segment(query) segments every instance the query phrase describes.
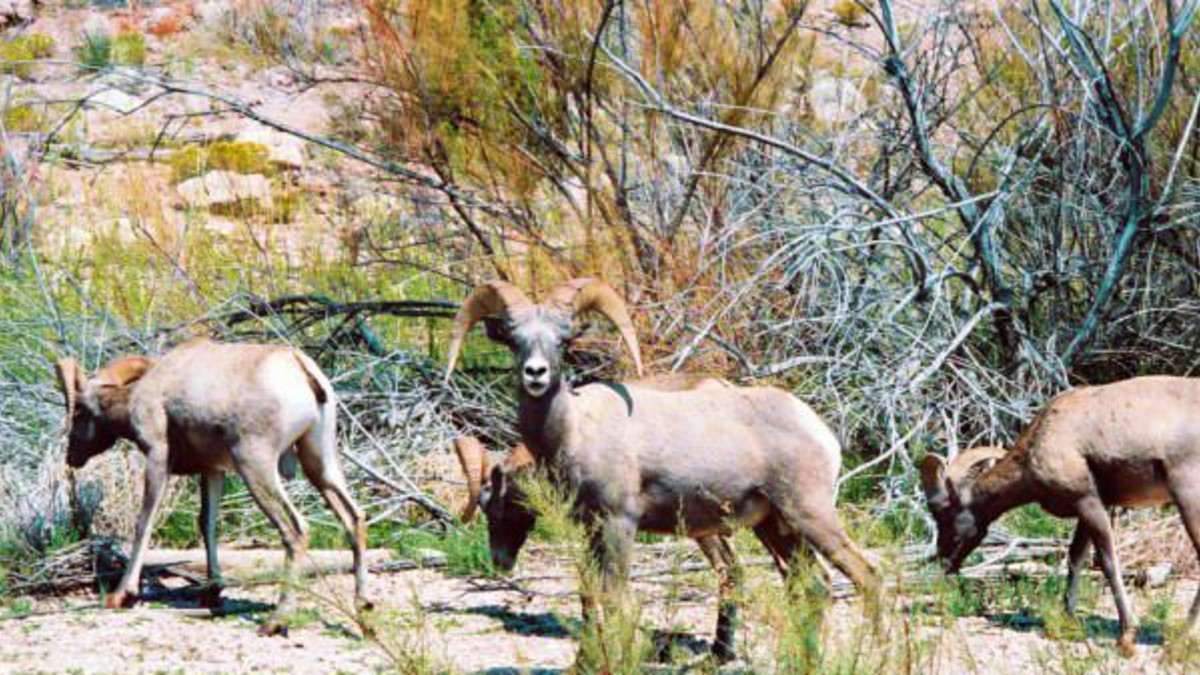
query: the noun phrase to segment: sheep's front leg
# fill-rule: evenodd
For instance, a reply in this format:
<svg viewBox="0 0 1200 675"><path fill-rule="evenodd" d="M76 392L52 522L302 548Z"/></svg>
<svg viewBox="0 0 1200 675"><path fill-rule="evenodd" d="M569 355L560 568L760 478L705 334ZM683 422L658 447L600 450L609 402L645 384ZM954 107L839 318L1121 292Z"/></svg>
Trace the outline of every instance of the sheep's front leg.
<svg viewBox="0 0 1200 675"><path fill-rule="evenodd" d="M738 603L742 580L742 571L735 553L727 539L718 535L712 535L696 540L699 546L719 577L718 620L712 650L713 655L719 662L727 662L736 659L736 635L738 623Z"/></svg>
<svg viewBox="0 0 1200 675"><path fill-rule="evenodd" d="M1131 607L1122 578L1120 564L1117 556L1114 538L1107 513L1103 504L1098 497L1087 497L1078 503L1079 527L1085 528L1101 558L1102 567L1113 593L1119 616L1120 634L1117 645L1122 655L1128 657L1134 654L1134 641L1137 631L1136 618Z"/></svg>
<svg viewBox="0 0 1200 675"><path fill-rule="evenodd" d="M600 585L599 592L601 607L613 607L613 601L621 598L628 577L637 522L623 516L609 516L599 521L592 531L590 540L591 558L598 565L596 570L589 570L584 573L598 572ZM585 622L590 622L597 618L595 612L597 604L594 579L582 579L581 594Z"/></svg>
<svg viewBox="0 0 1200 675"><path fill-rule="evenodd" d="M110 609L132 606L136 600L145 553L150 539L152 525L167 488L169 477L166 447L153 447L146 453L147 461L143 505L138 518L135 537L129 560L129 564L122 579L114 592L106 598L105 606Z"/></svg>
<svg viewBox="0 0 1200 675"><path fill-rule="evenodd" d="M208 584L201 598L201 605L207 607L219 607L221 603L221 595L223 585L218 556L218 522L224 484L224 474L220 472L212 472L201 475L199 479L201 498L199 524L205 545L208 577Z"/></svg>
<svg viewBox="0 0 1200 675"><path fill-rule="evenodd" d="M1065 609L1068 614L1074 615L1077 607L1077 600L1080 577L1084 570L1091 542L1086 528L1081 521L1077 526L1068 550L1068 583L1065 598Z"/></svg>

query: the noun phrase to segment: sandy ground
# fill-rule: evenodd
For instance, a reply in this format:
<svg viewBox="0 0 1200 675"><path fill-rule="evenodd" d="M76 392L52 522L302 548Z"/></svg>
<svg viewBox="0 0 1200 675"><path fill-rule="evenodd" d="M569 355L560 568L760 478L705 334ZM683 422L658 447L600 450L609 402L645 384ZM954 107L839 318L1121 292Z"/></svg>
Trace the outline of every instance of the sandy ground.
<svg viewBox="0 0 1200 675"><path fill-rule="evenodd" d="M274 603L275 586L228 589L222 616L216 617L181 598L150 601L124 612L98 609L96 596L86 595L12 603L0 622L0 673L308 673L420 671L410 663L397 666L378 643L362 639L356 625L338 607L353 586L347 575L330 575L308 582L297 622L286 637L259 637L255 631ZM433 672L559 672L573 664L579 623L571 565L546 550L525 560L514 579L463 579L429 569L374 575L371 594L378 603L382 641L403 660L429 658ZM822 671L943 673L1104 672L1124 673L1199 672L1196 650L1182 655L1151 630L1144 634L1134 659L1121 659L1112 644L1115 629L1111 602L1102 597L1088 621L1091 639L1051 640L1038 621L1020 621L1003 614L953 619L939 613L919 611L930 604L924 599L894 594L881 633L872 633L857 601L838 601L827 617L822 638L826 661ZM692 573L642 577L633 587L643 606L642 626L661 644L671 644L684 663L700 661L709 643L715 616L711 574ZM744 660L726 671L773 672L782 640L770 617L779 609L780 582L771 569L753 568L747 586L752 605L741 635ZM1184 613L1197 584L1186 580L1154 593L1174 595L1177 615ZM663 556L653 553L639 560L639 569L662 568ZM1154 599L1137 593L1138 608L1144 611Z"/></svg>

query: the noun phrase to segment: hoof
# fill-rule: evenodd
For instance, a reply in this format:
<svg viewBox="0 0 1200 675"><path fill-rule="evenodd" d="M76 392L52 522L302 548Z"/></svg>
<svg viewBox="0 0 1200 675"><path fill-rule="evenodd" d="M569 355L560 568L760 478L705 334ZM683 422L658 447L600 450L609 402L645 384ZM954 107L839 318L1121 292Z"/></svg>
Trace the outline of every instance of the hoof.
<svg viewBox="0 0 1200 675"><path fill-rule="evenodd" d="M223 605L222 593L223 589L219 586L212 586L203 589L198 598L198 603L201 608L214 609L218 609Z"/></svg>
<svg viewBox="0 0 1200 675"><path fill-rule="evenodd" d="M272 616L258 630L258 635L266 637L272 637L276 636L283 637L288 637L288 626L281 620Z"/></svg>
<svg viewBox="0 0 1200 675"><path fill-rule="evenodd" d="M711 656L718 664L728 664L738 660L738 658L735 650L720 644L714 644L711 650Z"/></svg>
<svg viewBox="0 0 1200 675"><path fill-rule="evenodd" d="M111 610L116 609L125 609L132 608L137 602L137 598L135 594L123 592L117 592L106 597L104 607Z"/></svg>
<svg viewBox="0 0 1200 675"><path fill-rule="evenodd" d="M1118 651L1123 658L1130 658L1135 655L1134 638L1133 634L1121 635L1121 637L1117 643Z"/></svg>

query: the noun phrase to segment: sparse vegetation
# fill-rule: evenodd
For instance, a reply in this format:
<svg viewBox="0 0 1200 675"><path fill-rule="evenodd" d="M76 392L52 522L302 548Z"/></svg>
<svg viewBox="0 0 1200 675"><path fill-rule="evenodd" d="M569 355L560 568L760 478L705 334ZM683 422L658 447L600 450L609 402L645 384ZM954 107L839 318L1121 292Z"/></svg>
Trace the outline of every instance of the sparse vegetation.
<svg viewBox="0 0 1200 675"><path fill-rule="evenodd" d="M518 641L511 668L564 667L577 640L579 672L719 671L696 656L705 640L714 580L686 541L641 535L642 559L626 604L606 601L604 630L580 624L574 584L596 591L566 493L542 478L526 488L541 513L530 554L510 579L492 568L485 524L452 523L462 488L447 444L462 432L510 443L515 436L507 351L473 335L460 377L439 381L454 304L478 281L501 276L540 295L565 277L604 276L629 298L650 371L700 372L788 388L830 421L846 451L838 503L853 538L880 556L896 591L885 599L878 627L832 598L811 565L786 590L753 535L734 537L749 580L744 599L746 671L783 673L1118 672L1130 668L1185 674L1200 670L1200 642L1183 630L1197 563L1174 511L1115 515L1128 571L1171 563L1165 587L1135 591L1143 622L1134 665L1111 649L1114 614L1098 570L1086 573L1077 617L1062 610L1062 555L1074 524L1024 506L992 528L1012 549L992 545L968 564L1009 553L971 578L947 577L919 562L934 540L914 460L980 444L1011 444L1034 413L1063 388L1153 373L1193 375L1200 346L1200 162L1195 1L1113 3L1015 2L982 12L951 2L590 3L375 0L347 2L237 0L188 14L172 5L66 2L0 40L0 608L0 631L40 630L43 609L76 602L9 591L89 535L128 541L141 487L142 458L132 446L77 473L72 491L62 476L62 406L48 364L70 354L90 367L122 352L159 352L196 334L297 343L333 376L346 416L339 432L354 493L371 515L371 544L409 558L437 550L446 566L391 578L374 614L347 610L336 578L299 617L298 642L329 631L349 650L382 645L390 668L416 675L462 669L441 647L442 632L481 652ZM268 176L272 203L198 209L181 203L179 183L215 170ZM252 114L310 135L303 169L277 170L265 146L237 141ZM237 477L228 479L221 540L235 545L278 544ZM153 546L197 547L197 493L191 481L177 481ZM616 342L592 328L576 340L568 365L583 378L612 376ZM310 517L313 547L344 548L344 536L331 517ZM119 622L88 611L75 615L82 640ZM324 511L302 479L286 486L306 516ZM239 603L217 629L251 633ZM115 104L77 109L72 98L100 91ZM252 607L267 591L244 588L233 596ZM155 630L173 611L133 616Z"/></svg>

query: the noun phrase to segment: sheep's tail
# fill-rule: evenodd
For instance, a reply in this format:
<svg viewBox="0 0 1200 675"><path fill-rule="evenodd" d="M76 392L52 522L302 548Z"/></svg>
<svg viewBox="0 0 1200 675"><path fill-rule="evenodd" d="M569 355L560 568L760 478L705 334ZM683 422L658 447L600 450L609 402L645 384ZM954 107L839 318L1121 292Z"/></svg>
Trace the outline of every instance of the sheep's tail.
<svg viewBox="0 0 1200 675"><path fill-rule="evenodd" d="M309 385L315 397L318 404L323 405L330 400L331 395L323 381L324 379L314 363L306 356L298 352L293 352L295 357L306 376Z"/></svg>

